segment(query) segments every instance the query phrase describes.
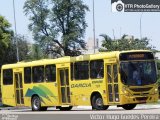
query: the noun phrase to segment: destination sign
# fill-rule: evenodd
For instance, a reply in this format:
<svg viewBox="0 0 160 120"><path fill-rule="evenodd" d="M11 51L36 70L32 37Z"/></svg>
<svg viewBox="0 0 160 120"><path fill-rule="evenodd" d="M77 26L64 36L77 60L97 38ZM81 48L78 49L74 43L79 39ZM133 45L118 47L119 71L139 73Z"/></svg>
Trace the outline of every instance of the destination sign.
<svg viewBox="0 0 160 120"><path fill-rule="evenodd" d="M129 58L133 59L140 58L144 58L146 56L143 54L132 54L128 56Z"/></svg>
<svg viewBox="0 0 160 120"><path fill-rule="evenodd" d="M129 53L121 53L119 57L121 58L118 58L122 61L129 60L149 60L147 59L151 60L149 59L154 59L154 56L152 52L136 52L132 53L133 52Z"/></svg>

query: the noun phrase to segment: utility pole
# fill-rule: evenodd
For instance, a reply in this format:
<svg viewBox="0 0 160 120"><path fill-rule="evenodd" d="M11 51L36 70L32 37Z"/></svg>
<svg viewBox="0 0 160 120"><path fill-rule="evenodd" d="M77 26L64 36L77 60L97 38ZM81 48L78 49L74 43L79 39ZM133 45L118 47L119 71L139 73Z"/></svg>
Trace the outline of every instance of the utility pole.
<svg viewBox="0 0 160 120"><path fill-rule="evenodd" d="M14 18L14 22L15 28L14 26L15 32L15 37L14 37L16 42L16 46L17 58L17 62L19 62L19 52L18 45L17 34L16 21L15 7L15 3L14 0L13 1L13 10Z"/></svg>
<svg viewBox="0 0 160 120"><path fill-rule="evenodd" d="M95 21L94 8L94 0L93 1L93 34L94 46L94 54L95 52Z"/></svg>
<svg viewBox="0 0 160 120"><path fill-rule="evenodd" d="M143 12L140 17L140 38L142 41L142 18Z"/></svg>

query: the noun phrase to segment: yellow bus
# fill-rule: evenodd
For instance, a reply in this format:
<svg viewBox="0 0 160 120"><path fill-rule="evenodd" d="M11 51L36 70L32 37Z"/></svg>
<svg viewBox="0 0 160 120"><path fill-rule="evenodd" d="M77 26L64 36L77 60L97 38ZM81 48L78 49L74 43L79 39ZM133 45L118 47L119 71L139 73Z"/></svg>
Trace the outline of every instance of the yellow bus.
<svg viewBox="0 0 160 120"><path fill-rule="evenodd" d="M130 110L135 108L137 104L148 103L153 103L158 101L158 93L157 74L157 70L155 61L153 53L151 51L143 50L132 50L130 51L124 51L104 52L96 54L87 55L83 55L75 57L70 57L68 56L60 58L54 59L46 59L29 62L20 62L13 64L3 65L1 71L1 79L2 101L3 105L16 106L27 106L31 107L33 111L41 111L47 110L47 107L53 106L61 110L71 110L73 106L92 106L92 109L99 110L106 110L110 106L115 105L119 107L122 107L127 110Z"/></svg>

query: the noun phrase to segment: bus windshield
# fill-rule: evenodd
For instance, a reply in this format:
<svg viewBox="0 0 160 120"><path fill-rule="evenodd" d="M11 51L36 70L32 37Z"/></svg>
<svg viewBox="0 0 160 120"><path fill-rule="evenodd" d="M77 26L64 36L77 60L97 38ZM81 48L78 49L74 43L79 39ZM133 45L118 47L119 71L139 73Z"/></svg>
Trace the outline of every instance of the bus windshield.
<svg viewBox="0 0 160 120"><path fill-rule="evenodd" d="M120 67L121 65L121 78L122 82L126 85L136 86L147 85L152 84L156 82L156 71L155 62L153 61L135 61L137 62L133 61L128 61L130 62L121 62Z"/></svg>

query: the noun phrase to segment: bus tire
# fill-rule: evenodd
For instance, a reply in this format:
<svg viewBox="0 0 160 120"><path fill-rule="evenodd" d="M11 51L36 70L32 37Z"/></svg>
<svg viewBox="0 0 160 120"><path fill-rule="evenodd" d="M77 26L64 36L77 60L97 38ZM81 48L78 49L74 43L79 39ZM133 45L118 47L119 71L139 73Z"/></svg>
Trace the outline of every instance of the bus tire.
<svg viewBox="0 0 160 120"><path fill-rule="evenodd" d="M122 105L122 108L126 110L131 110L135 108L136 106L136 104L124 104L126 105Z"/></svg>
<svg viewBox="0 0 160 120"><path fill-rule="evenodd" d="M96 94L92 97L91 102L93 111L94 110L107 110L109 106L107 105L103 105L103 100L100 94Z"/></svg>
<svg viewBox="0 0 160 120"><path fill-rule="evenodd" d="M58 108L62 111L70 111L72 108L72 106L67 107L63 107L59 106Z"/></svg>
<svg viewBox="0 0 160 120"><path fill-rule="evenodd" d="M41 103L40 98L36 95L34 96L33 97L31 101L32 107L32 111L41 111Z"/></svg>

